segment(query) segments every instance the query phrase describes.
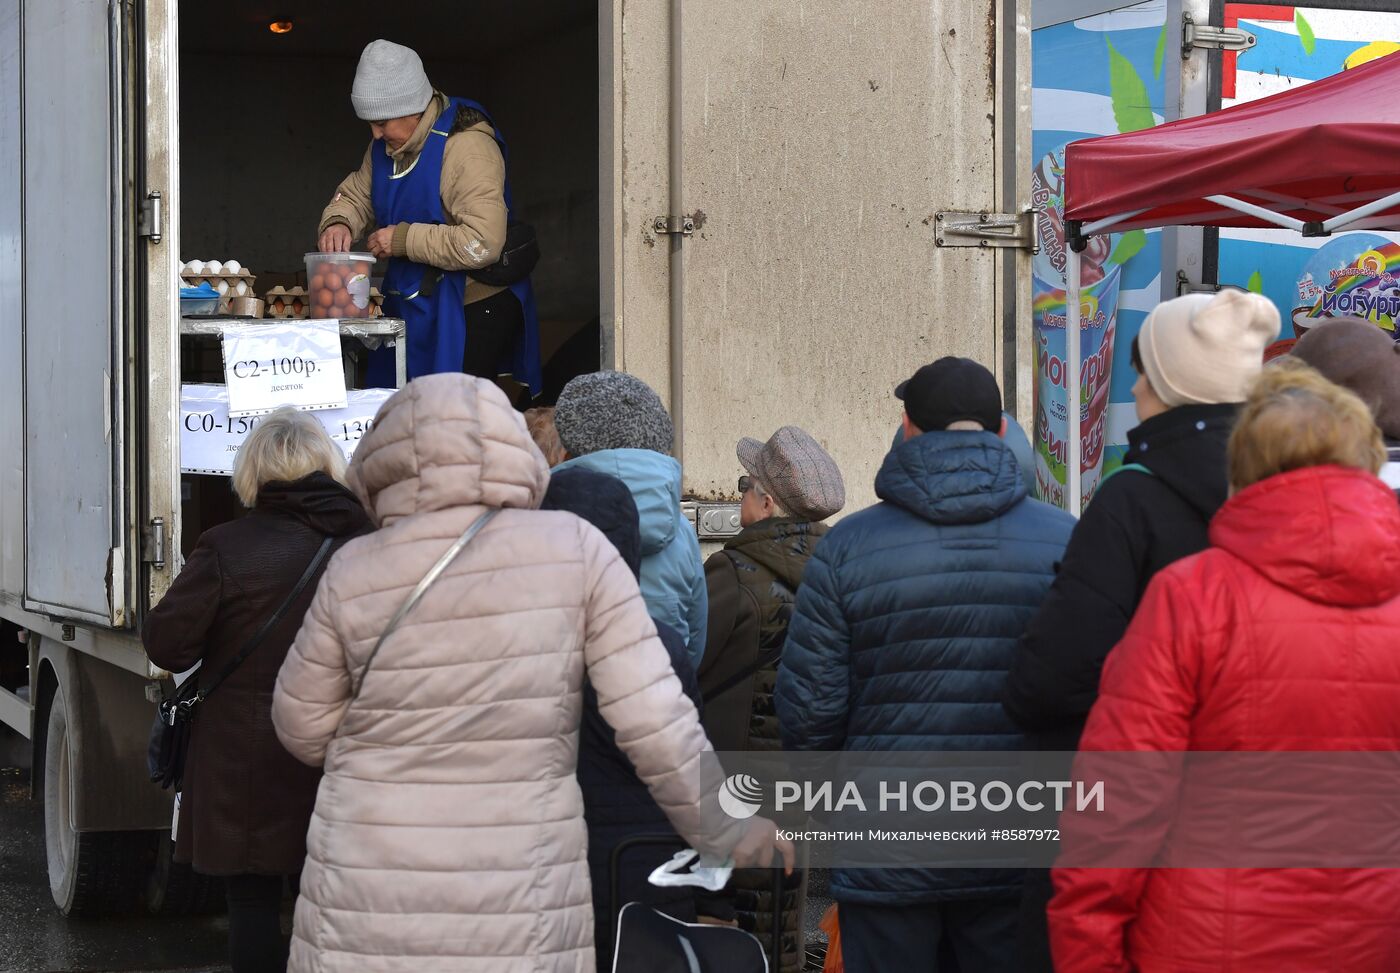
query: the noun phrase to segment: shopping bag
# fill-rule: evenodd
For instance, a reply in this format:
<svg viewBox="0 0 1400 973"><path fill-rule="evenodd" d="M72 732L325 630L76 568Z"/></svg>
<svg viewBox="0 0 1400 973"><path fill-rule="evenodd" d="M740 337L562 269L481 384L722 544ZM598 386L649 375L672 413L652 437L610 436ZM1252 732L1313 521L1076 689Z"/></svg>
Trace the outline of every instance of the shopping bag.
<svg viewBox="0 0 1400 973"><path fill-rule="evenodd" d="M819 923L819 928L827 934L828 942L823 968L823 973L844 973L838 915L838 907L836 903L832 903L824 913Z"/></svg>

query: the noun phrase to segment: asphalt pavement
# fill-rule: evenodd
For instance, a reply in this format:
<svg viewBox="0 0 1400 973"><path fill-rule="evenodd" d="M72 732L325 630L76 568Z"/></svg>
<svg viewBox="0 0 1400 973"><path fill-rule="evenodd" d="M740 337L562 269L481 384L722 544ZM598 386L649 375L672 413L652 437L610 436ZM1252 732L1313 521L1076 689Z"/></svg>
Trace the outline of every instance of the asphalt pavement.
<svg viewBox="0 0 1400 973"><path fill-rule="evenodd" d="M165 919L142 915L100 920L66 920L54 907L48 886L41 803L30 799L28 771L12 767L0 769L0 971L72 971L76 973L95 971L207 971L217 973L225 972L227 924L223 919Z"/></svg>

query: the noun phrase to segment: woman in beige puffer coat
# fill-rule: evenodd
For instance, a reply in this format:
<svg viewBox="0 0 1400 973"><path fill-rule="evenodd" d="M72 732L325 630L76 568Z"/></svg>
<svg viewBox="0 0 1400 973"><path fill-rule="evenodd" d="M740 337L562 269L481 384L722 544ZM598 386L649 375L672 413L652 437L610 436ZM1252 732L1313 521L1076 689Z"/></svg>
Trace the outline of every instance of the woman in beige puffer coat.
<svg viewBox="0 0 1400 973"><path fill-rule="evenodd" d="M582 801L575 774L584 672L620 745L680 833L702 850L743 860L768 856L774 847L771 821L735 822L719 810L715 794L724 776L651 623L633 576L601 532L571 514L536 510L548 486L548 470L522 419L494 384L454 373L420 377L388 400L357 450L347 480L381 529L349 543L333 558L278 679L272 712L279 736L292 755L326 769L310 828L289 969L296 971L591 971L593 925ZM501 508L404 619L365 674L365 661L390 618L437 559L487 508Z"/></svg>

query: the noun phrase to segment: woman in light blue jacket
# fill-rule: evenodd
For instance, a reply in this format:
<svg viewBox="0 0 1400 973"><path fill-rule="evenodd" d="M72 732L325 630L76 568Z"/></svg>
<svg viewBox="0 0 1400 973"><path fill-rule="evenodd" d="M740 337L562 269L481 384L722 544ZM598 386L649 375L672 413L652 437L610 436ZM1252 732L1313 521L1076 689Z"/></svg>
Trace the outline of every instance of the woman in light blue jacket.
<svg viewBox="0 0 1400 973"><path fill-rule="evenodd" d="M681 510L681 465L670 454L674 439L674 426L658 395L641 380L621 372L598 372L576 377L565 386L556 405L554 420L560 441L570 458L557 468L581 467L617 477L629 487L640 514L642 540L641 591L651 615L678 630L686 639L692 661L698 666L705 648L708 601L700 549L695 531Z"/></svg>

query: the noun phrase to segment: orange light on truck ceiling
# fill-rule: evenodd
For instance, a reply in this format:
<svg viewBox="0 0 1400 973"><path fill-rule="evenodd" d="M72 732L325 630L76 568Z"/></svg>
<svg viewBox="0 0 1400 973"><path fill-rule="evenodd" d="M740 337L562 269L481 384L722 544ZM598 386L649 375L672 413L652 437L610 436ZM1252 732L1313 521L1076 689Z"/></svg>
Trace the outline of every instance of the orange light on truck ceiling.
<svg viewBox="0 0 1400 973"><path fill-rule="evenodd" d="M275 34L285 34L292 31L294 24L291 20L281 20L272 22L268 25L268 29Z"/></svg>

